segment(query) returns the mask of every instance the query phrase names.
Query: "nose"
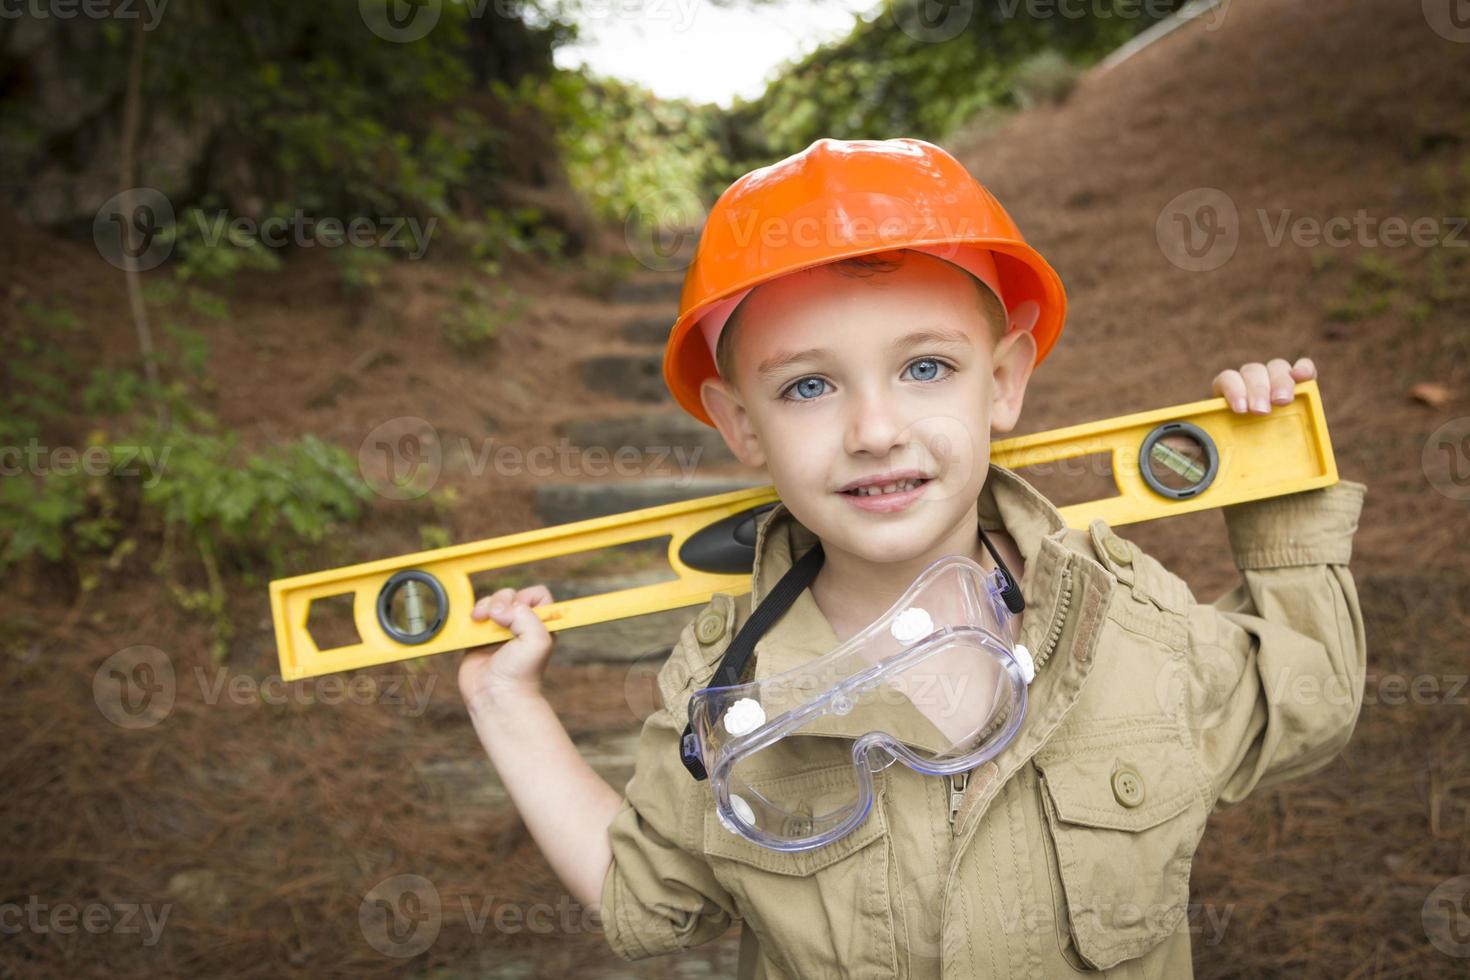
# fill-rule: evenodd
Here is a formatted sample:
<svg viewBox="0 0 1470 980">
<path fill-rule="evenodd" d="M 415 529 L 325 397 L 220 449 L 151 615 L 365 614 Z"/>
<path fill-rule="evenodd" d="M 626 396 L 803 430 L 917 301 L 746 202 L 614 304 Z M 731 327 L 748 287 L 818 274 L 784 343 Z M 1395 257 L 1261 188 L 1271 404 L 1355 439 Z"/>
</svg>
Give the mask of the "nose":
<svg viewBox="0 0 1470 980">
<path fill-rule="evenodd" d="M 867 454 L 879 459 L 887 458 L 893 451 L 908 442 L 908 426 L 891 391 L 871 389 L 857 392 L 849 401 L 849 415 L 845 428 L 844 448 L 849 455 Z"/>
</svg>

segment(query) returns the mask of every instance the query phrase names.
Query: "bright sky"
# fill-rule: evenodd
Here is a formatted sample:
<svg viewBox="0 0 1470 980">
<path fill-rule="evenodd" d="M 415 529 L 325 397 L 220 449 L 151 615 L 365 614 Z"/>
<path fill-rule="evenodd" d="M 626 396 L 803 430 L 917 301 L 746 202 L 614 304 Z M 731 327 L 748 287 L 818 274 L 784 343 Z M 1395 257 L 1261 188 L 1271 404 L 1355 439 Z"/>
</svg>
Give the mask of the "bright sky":
<svg viewBox="0 0 1470 980">
<path fill-rule="evenodd" d="M 761 94 L 777 67 L 851 31 L 855 14 L 871 15 L 881 0 L 785 0 L 753 6 L 742 3 L 729 7 L 716 7 L 704 0 L 583 0 L 583 12 L 577 20 L 584 41 L 557 49 L 555 63 L 567 69 L 583 64 L 597 74 L 635 81 L 664 99 L 679 97 L 728 107 L 737 95 L 750 100 Z"/>
</svg>

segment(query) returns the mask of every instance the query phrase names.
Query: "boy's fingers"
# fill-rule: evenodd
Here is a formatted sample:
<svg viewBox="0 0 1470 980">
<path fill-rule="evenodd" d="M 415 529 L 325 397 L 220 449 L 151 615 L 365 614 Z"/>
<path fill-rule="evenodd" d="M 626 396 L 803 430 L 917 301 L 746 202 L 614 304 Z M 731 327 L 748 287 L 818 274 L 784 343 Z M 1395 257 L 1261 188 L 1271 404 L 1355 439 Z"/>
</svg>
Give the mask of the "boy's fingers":
<svg viewBox="0 0 1470 980">
<path fill-rule="evenodd" d="M 1262 414 L 1269 412 L 1269 391 L 1270 379 L 1265 365 L 1258 362 L 1251 362 L 1242 366 L 1240 373 L 1245 382 L 1247 401 L 1250 411 Z"/>
<path fill-rule="evenodd" d="M 1216 394 L 1228 401 L 1233 411 L 1243 413 L 1246 409 L 1246 387 L 1240 373 L 1232 369 L 1221 372 L 1215 379 L 1213 387 Z"/>
<path fill-rule="evenodd" d="M 549 632 L 540 618 L 529 605 L 517 602 L 511 611 L 510 628 L 518 641 L 529 642 L 534 648 L 539 649 L 550 644 L 551 640 Z"/>
<path fill-rule="evenodd" d="M 1300 381 L 1310 380 L 1316 377 L 1316 370 L 1314 362 L 1309 357 L 1302 357 L 1297 360 L 1291 369 L 1291 373 L 1295 380 Z"/>
<path fill-rule="evenodd" d="M 1273 358 L 1266 365 L 1269 377 L 1271 401 L 1281 405 L 1290 402 L 1294 396 L 1295 381 L 1291 373 L 1291 364 L 1282 358 Z"/>
<path fill-rule="evenodd" d="M 503 625 L 508 621 L 506 617 L 510 610 L 510 606 L 516 597 L 515 590 L 509 587 L 505 587 L 477 600 L 471 612 L 471 617 L 479 622 L 492 617 Z"/>
<path fill-rule="evenodd" d="M 519 600 L 531 606 L 537 606 L 551 603 L 553 599 L 548 586 L 541 584 L 537 584 L 520 590 L 517 594 Z"/>
</svg>

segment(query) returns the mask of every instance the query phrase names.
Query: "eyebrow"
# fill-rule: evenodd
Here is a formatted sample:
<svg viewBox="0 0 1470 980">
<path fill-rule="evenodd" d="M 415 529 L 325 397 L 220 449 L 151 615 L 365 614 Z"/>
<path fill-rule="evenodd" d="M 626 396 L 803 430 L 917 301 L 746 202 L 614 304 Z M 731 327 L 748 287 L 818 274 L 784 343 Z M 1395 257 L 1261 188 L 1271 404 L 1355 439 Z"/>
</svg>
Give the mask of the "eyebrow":
<svg viewBox="0 0 1470 980">
<path fill-rule="evenodd" d="M 971 343 L 969 336 L 962 331 L 937 328 L 929 328 L 912 332 L 895 339 L 889 346 L 889 352 L 896 352 L 923 344 L 932 344 L 969 347 Z M 757 378 L 764 380 L 796 364 L 819 360 L 829 354 L 825 349 L 810 349 L 801 351 L 778 354 L 762 362 L 756 372 Z"/>
</svg>

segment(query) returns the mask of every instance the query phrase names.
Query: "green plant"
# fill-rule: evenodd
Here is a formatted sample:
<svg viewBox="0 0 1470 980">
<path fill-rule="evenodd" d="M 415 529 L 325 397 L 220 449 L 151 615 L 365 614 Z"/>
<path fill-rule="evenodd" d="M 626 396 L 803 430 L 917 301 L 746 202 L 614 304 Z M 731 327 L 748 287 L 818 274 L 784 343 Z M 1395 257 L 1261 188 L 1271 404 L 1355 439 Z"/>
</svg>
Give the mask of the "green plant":
<svg viewBox="0 0 1470 980">
<path fill-rule="evenodd" d="M 530 305 L 529 299 L 503 282 L 493 289 L 474 283 L 463 283 L 456 292 L 457 304 L 444 314 L 440 322 L 441 332 L 449 346 L 462 350 L 475 348 L 495 338 L 502 327 L 524 314 Z"/>
<path fill-rule="evenodd" d="M 339 272 L 343 289 L 347 295 L 361 294 L 378 289 L 382 283 L 382 273 L 394 260 L 383 248 L 372 246 L 359 246 L 347 244 L 331 251 L 331 257 Z"/>
<path fill-rule="evenodd" d="M 1012 89 L 1018 103 L 1025 109 L 1042 105 L 1056 105 L 1065 101 L 1074 89 L 1080 77 L 1081 69 L 1060 52 L 1048 49 L 1036 53 L 1026 58 L 1016 67 L 1012 80 Z"/>
<path fill-rule="evenodd" d="M 24 302 L 21 306 L 21 312 L 45 329 L 74 332 L 80 329 L 81 321 L 74 312 L 61 308 L 53 308 L 33 300 Z"/>
<path fill-rule="evenodd" d="M 277 270 L 281 263 L 277 255 L 221 209 L 209 213 L 198 206 L 187 210 L 180 220 L 160 232 L 160 240 L 169 244 L 175 253 L 174 273 L 180 281 L 226 281 L 243 269 Z M 199 302 L 191 292 L 190 302 Z"/>
<path fill-rule="evenodd" d="M 541 211 L 533 207 L 522 207 L 508 211 L 494 207 L 484 209 L 482 220 L 475 222 L 465 222 L 459 228 L 460 235 L 472 242 L 471 253 L 477 259 L 501 260 L 511 253 L 546 258 L 558 257 L 566 246 L 566 236 L 562 231 L 546 223 Z"/>
<path fill-rule="evenodd" d="M 142 432 L 144 444 L 158 446 L 157 465 L 143 480 L 142 502 L 162 518 L 167 543 L 181 542 L 196 553 L 206 576 L 206 589 L 187 589 L 169 574 L 171 589 L 185 607 L 208 612 L 216 624 L 215 651 L 218 656 L 232 631 L 225 613 L 224 565 L 243 569 L 259 563 L 279 572 L 287 556 L 319 543 L 339 524 L 355 520 L 372 493 L 357 472 L 351 453 L 308 435 L 294 442 L 275 445 L 259 453 L 245 453 L 234 434 L 176 429 L 165 431 L 155 429 Z M 173 558 L 167 545 L 161 560 L 163 571 L 170 572 Z"/>
<path fill-rule="evenodd" d="M 606 255 L 598 253 L 592 253 L 583 257 L 576 265 L 574 288 L 585 294 L 604 299 L 610 297 L 617 286 L 626 280 L 638 267 L 637 260 L 633 256 L 625 254 Z"/>
</svg>

